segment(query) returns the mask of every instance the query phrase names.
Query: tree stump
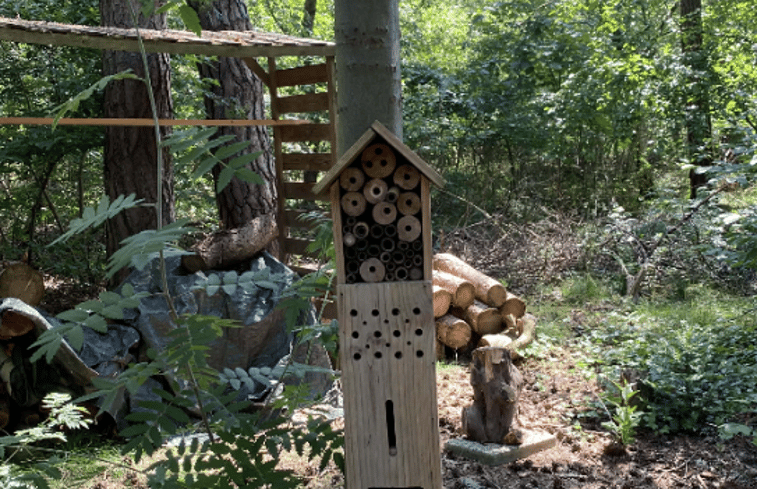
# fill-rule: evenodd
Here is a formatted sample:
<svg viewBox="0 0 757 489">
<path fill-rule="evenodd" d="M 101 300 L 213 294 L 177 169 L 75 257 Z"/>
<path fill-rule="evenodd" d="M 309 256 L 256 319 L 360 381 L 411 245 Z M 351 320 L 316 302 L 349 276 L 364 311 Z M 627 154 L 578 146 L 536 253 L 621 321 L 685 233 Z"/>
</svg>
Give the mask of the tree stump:
<svg viewBox="0 0 757 489">
<path fill-rule="evenodd" d="M 471 382 L 474 392 L 474 400 L 471 406 L 463 408 L 462 417 L 463 430 L 469 439 L 482 443 L 505 443 L 513 425 L 517 411 L 517 401 L 524 383 L 521 374 L 511 361 L 510 353 L 506 348 L 486 347 L 474 350 L 471 374 Z"/>
</svg>

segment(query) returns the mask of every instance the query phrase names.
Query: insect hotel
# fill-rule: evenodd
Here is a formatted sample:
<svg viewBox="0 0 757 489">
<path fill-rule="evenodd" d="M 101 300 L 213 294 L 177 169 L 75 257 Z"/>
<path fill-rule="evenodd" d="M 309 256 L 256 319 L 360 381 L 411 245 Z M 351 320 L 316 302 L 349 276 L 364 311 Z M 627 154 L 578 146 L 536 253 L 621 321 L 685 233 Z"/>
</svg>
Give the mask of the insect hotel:
<svg viewBox="0 0 757 489">
<path fill-rule="evenodd" d="M 380 123 L 375 122 L 313 189 L 316 194 L 330 189 L 337 262 L 340 352 L 345 415 L 346 486 L 350 489 L 438 489 L 442 488 L 435 375 L 435 327 L 432 304 L 432 262 L 430 212 L 430 184 L 443 185 L 443 179 Z"/>
</svg>

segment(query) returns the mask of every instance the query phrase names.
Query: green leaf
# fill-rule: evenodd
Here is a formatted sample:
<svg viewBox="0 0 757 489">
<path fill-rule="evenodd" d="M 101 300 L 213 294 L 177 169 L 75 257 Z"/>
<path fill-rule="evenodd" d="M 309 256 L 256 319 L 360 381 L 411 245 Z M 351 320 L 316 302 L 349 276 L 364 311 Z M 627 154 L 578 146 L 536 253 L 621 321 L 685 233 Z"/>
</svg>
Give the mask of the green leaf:
<svg viewBox="0 0 757 489">
<path fill-rule="evenodd" d="M 71 347 L 76 351 L 80 351 L 82 347 L 84 338 L 83 335 L 83 330 L 79 325 L 70 329 L 67 334 L 66 338 Z"/>
<path fill-rule="evenodd" d="M 232 295 L 236 292 L 237 288 L 237 284 L 227 284 L 222 286 L 223 291 L 228 295 Z"/>
<path fill-rule="evenodd" d="M 221 193 L 225 188 L 229 184 L 233 178 L 235 174 L 235 172 L 233 168 L 226 166 L 221 172 L 218 177 L 216 188 L 216 193 Z"/>
<path fill-rule="evenodd" d="M 183 3 L 179 8 L 179 14 L 182 21 L 187 29 L 194 33 L 199 37 L 202 31 L 200 20 L 195 10 Z"/>
<path fill-rule="evenodd" d="M 56 317 L 61 320 L 75 323 L 79 323 L 85 321 L 89 317 L 89 313 L 87 311 L 79 309 L 71 309 L 58 314 Z"/>
<path fill-rule="evenodd" d="M 264 180 L 255 172 L 248 168 L 241 168 L 235 171 L 235 176 L 241 180 L 249 183 L 258 184 L 265 184 Z"/>
<path fill-rule="evenodd" d="M 107 323 L 103 317 L 96 314 L 91 316 L 86 320 L 85 320 L 83 324 L 88 327 L 100 333 L 107 333 Z"/>
<path fill-rule="evenodd" d="M 247 148 L 251 143 L 247 141 L 241 141 L 223 147 L 219 149 L 215 153 L 215 157 L 221 160 L 228 158 L 241 151 Z"/>
<path fill-rule="evenodd" d="M 255 161 L 259 156 L 264 153 L 261 151 L 245 154 L 236 157 L 232 159 L 228 162 L 228 165 L 236 170 L 238 170 Z"/>
</svg>

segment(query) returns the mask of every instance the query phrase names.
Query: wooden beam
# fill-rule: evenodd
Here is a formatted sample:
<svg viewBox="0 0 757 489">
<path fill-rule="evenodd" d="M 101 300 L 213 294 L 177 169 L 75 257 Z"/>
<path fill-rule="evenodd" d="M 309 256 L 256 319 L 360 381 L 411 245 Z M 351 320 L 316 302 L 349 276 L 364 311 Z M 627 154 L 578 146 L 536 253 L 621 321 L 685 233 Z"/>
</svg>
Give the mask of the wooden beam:
<svg viewBox="0 0 757 489">
<path fill-rule="evenodd" d="M 312 190 L 314 183 L 292 182 L 283 182 L 283 197 L 288 200 L 296 199 L 312 201 L 327 201 L 326 196 L 318 196 L 313 193 Z"/>
<path fill-rule="evenodd" d="M 273 120 L 269 119 L 253 120 L 242 119 L 238 120 L 201 119 L 197 120 L 189 119 L 172 120 L 168 119 L 158 119 L 159 126 L 282 126 L 289 126 L 308 125 L 312 122 L 305 120 Z M 63 118 L 58 121 L 57 125 L 76 126 L 153 126 L 155 120 L 147 118 L 142 119 L 130 118 Z M 0 125 L 53 125 L 54 118 L 30 117 L 0 117 Z"/>
<path fill-rule="evenodd" d="M 242 59 L 245 63 L 251 70 L 266 86 L 270 87 L 270 78 L 268 74 L 259 64 L 256 59 L 247 57 Z"/>
</svg>

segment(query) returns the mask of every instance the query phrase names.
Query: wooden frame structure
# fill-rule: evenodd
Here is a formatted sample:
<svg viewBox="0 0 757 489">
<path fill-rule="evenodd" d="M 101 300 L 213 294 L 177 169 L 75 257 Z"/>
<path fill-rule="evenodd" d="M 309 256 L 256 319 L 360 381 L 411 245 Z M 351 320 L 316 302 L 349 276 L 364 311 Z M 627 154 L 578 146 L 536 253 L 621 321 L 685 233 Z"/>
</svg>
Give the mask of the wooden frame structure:
<svg viewBox="0 0 757 489">
<path fill-rule="evenodd" d="M 336 129 L 335 44 L 330 42 L 254 31 L 225 31 L 219 32 L 203 31 L 201 37 L 186 31 L 140 29 L 138 38 L 136 29 L 71 25 L 0 17 L 0 41 L 123 51 L 139 51 L 139 38 L 141 36 L 145 51 L 150 53 L 187 54 L 240 58 L 269 89 L 271 118 L 266 120 L 162 120 L 161 125 L 201 125 L 205 126 L 250 125 L 273 126 L 273 144 L 276 167 L 281 249 L 284 255 L 305 255 L 309 240 L 290 236 L 290 230 L 309 226 L 298 219 L 302 211 L 287 206 L 287 200 L 294 204 L 304 201 L 325 200 L 312 193 L 312 183 L 306 183 L 299 175 L 305 171 L 327 172 L 336 162 Z M 152 120 L 134 119 L 119 120 L 105 119 L 61 119 L 60 125 L 152 125 Z M 278 69 L 276 59 L 285 56 L 324 57 L 324 62 L 286 69 Z M 288 152 L 287 143 L 326 142 L 329 148 L 328 152 L 318 153 Z M 0 117 L 0 124 L 52 124 L 51 118 Z M 325 123 L 313 123 L 307 120 L 283 118 L 295 114 L 307 114 L 315 112 L 324 113 Z M 281 95 L 280 88 L 313 85 L 313 92 L 301 95 Z M 258 62 L 258 58 L 267 58 L 267 71 Z"/>
<path fill-rule="evenodd" d="M 378 122 L 374 123 L 312 190 L 317 193 L 330 192 L 337 262 L 340 360 L 345 414 L 346 487 L 350 489 L 438 489 L 442 488 L 435 372 L 436 332 L 433 311 L 431 282 L 432 270 L 430 203 L 430 184 L 444 185 L 442 177 Z"/>
</svg>

